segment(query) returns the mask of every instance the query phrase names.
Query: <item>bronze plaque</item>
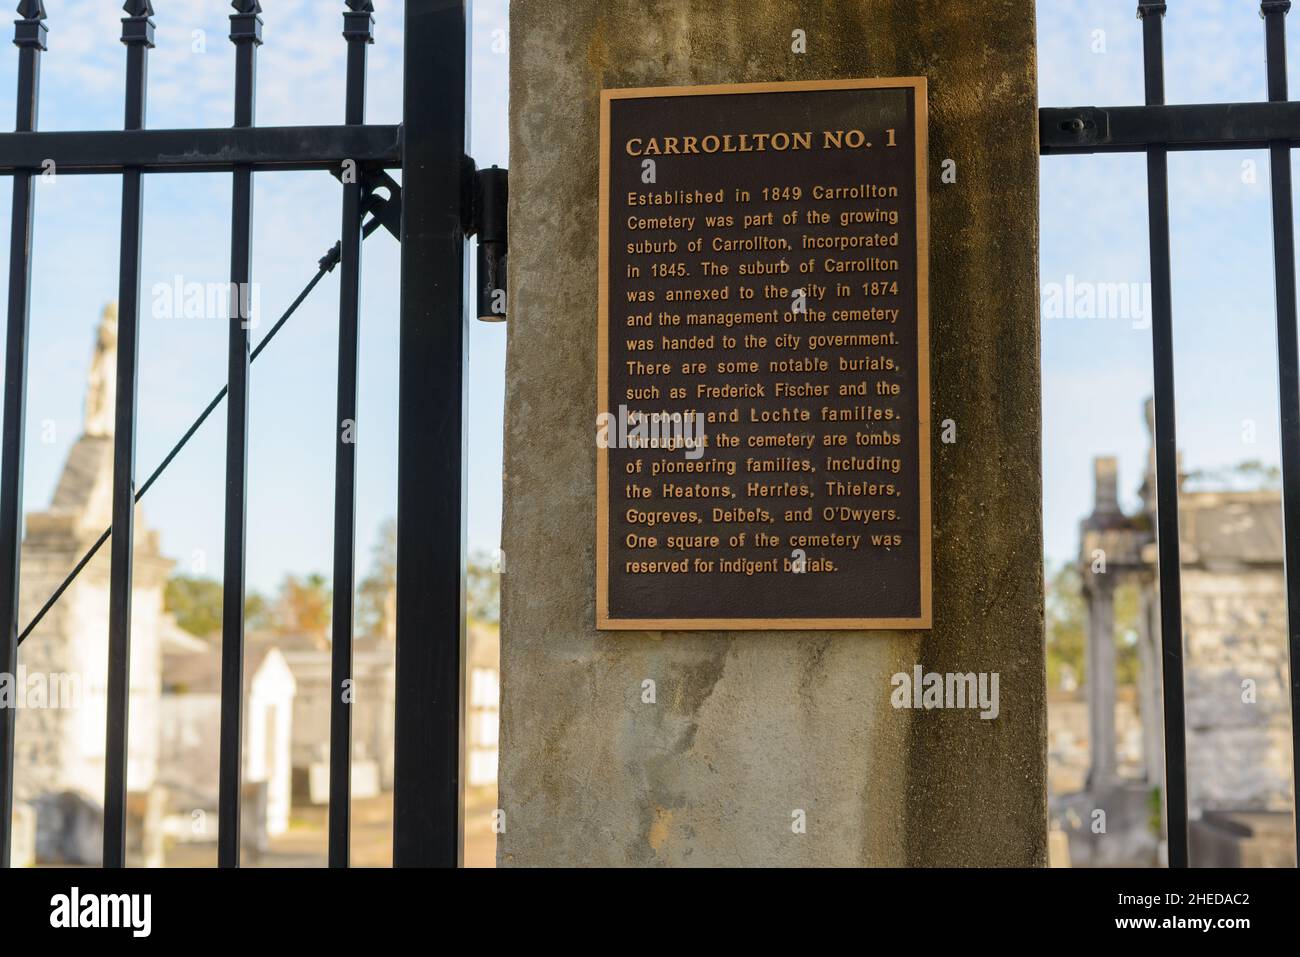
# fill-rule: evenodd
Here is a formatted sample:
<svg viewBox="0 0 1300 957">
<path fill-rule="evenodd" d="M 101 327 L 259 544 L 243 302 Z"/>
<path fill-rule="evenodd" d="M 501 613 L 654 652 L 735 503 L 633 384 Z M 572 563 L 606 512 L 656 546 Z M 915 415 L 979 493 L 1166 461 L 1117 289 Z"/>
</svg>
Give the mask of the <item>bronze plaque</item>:
<svg viewBox="0 0 1300 957">
<path fill-rule="evenodd" d="M 926 87 L 924 77 L 604 90 L 601 105 L 598 391 L 598 627 L 604 629 L 922 629 L 930 627 L 930 489 L 927 268 Z"/>
</svg>

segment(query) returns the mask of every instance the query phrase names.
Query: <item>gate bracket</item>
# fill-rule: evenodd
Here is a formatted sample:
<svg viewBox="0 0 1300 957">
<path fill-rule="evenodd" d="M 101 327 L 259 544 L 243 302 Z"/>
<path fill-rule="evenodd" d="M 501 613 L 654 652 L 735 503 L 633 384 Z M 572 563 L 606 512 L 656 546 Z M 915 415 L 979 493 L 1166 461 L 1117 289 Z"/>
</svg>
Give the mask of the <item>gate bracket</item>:
<svg viewBox="0 0 1300 957">
<path fill-rule="evenodd" d="M 400 242 L 401 230 L 402 188 L 383 168 L 365 172 L 363 180 L 365 194 L 362 205 L 363 214 L 369 211 L 371 218 L 363 226 L 363 236 L 367 237 L 382 225 Z M 383 188 L 388 192 L 386 197 L 378 194 L 375 190 Z"/>
<path fill-rule="evenodd" d="M 1056 149 L 1066 148 L 1071 151 L 1091 151 L 1110 142 L 1110 128 L 1109 115 L 1105 109 L 1094 107 L 1076 107 L 1067 109 L 1040 110 L 1040 141 Z"/>
<path fill-rule="evenodd" d="M 357 170 L 356 174 L 360 177 L 363 195 L 361 207 L 362 215 L 369 213 L 372 217 L 363 224 L 363 237 L 367 238 L 382 225 L 400 242 L 401 238 L 401 187 L 383 168 Z M 330 169 L 331 175 L 343 183 L 342 170 Z M 388 195 L 384 196 L 377 193 L 380 188 L 386 190 Z"/>
</svg>

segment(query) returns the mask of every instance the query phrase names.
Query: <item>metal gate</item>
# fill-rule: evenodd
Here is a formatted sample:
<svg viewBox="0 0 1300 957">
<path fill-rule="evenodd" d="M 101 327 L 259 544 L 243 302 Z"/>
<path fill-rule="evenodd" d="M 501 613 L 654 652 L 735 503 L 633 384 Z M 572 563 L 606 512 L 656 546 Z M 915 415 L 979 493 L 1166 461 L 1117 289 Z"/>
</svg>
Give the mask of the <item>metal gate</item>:
<svg viewBox="0 0 1300 957">
<path fill-rule="evenodd" d="M 1168 188 L 1169 150 L 1269 149 L 1270 157 L 1282 467 L 1285 568 L 1293 748 L 1293 781 L 1300 780 L 1300 648 L 1300 372 L 1297 351 L 1296 256 L 1292 210 L 1291 149 L 1300 145 L 1300 103 L 1287 101 L 1285 19 L 1291 0 L 1262 0 L 1258 8 L 1265 25 L 1268 102 L 1165 106 L 1162 23 L 1168 4 L 1159 0 L 1139 0 L 1136 13 L 1143 23 L 1145 106 L 1040 109 L 1040 148 L 1043 155 L 1125 151 L 1146 153 L 1152 308 L 1154 418 L 1158 559 L 1165 744 L 1165 799 L 1170 867 L 1188 866 L 1188 827 L 1183 643 L 1179 553 L 1177 450 L 1175 422 Z"/>
<path fill-rule="evenodd" d="M 264 23 L 258 0 L 233 0 L 229 39 L 236 46 L 233 129 L 153 130 L 145 128 L 147 55 L 155 42 L 150 0 L 126 0 L 120 41 L 126 46 L 125 124 L 122 132 L 37 132 L 39 72 L 49 33 L 41 0 L 19 2 L 14 41 L 19 48 L 16 132 L 0 134 L 0 173 L 13 177 L 0 507 L 0 674 L 15 674 L 20 642 L 105 541 L 111 541 L 103 864 L 124 867 L 134 505 L 222 399 L 227 399 L 218 858 L 223 868 L 239 865 L 247 475 L 250 364 L 326 272 L 341 268 L 336 437 L 328 847 L 330 866 L 348 866 L 351 712 L 345 689 L 352 674 L 356 446 L 342 425 L 356 420 L 359 274 L 363 239 L 382 226 L 401 239 L 394 837 L 394 865 L 458 865 L 460 857 L 464 623 L 466 306 L 465 240 L 485 217 L 493 226 L 480 248 L 488 294 L 503 302 L 503 170 L 479 176 L 467 155 L 467 0 L 405 0 L 403 123 L 397 127 L 365 124 L 366 60 L 374 25 L 372 0 L 346 0 L 342 34 L 348 50 L 343 126 L 256 127 L 256 60 Z M 112 524 L 32 622 L 20 622 L 18 604 L 23 515 L 22 489 L 34 195 L 32 182 L 52 159 L 59 174 L 121 174 L 122 194 Z M 230 263 L 231 301 L 227 384 L 148 480 L 137 486 L 135 454 L 142 202 L 145 173 L 228 172 L 233 177 Z M 255 349 L 236 294 L 254 277 L 252 176 L 279 170 L 319 170 L 339 177 L 343 192 L 341 237 L 321 260 L 316 275 Z M 15 708 L 0 708 L 0 865 L 10 863 Z M 401 170 L 400 186 L 386 171 Z"/>
</svg>

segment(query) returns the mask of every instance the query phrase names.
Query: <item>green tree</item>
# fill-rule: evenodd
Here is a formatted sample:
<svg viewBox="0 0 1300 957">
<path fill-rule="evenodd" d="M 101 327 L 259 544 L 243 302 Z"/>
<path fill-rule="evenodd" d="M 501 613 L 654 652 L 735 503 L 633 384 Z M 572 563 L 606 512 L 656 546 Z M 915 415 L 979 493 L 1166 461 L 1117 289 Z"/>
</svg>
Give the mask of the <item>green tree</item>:
<svg viewBox="0 0 1300 957">
<path fill-rule="evenodd" d="M 223 588 L 221 582 L 205 577 L 177 575 L 169 579 L 164 588 L 164 610 L 173 615 L 179 627 L 193 635 L 206 639 L 221 633 L 223 621 Z M 245 618 L 249 627 L 257 627 L 264 616 L 266 604 L 265 599 L 257 592 L 250 592 L 245 599 Z"/>
<path fill-rule="evenodd" d="M 1066 671 L 1072 671 L 1080 683 L 1086 678 L 1087 617 L 1080 573 L 1076 564 L 1067 563 L 1054 570 L 1046 569 L 1045 621 L 1048 679 L 1050 687 L 1059 688 Z M 1124 582 L 1115 587 L 1114 608 L 1117 684 L 1136 684 L 1139 665 L 1135 638 L 1138 626 L 1139 587 L 1131 582 Z"/>
<path fill-rule="evenodd" d="M 396 586 L 397 523 L 390 517 L 381 524 L 376 544 L 373 548 L 370 571 L 358 585 L 357 618 L 358 633 L 372 637 L 381 637 L 389 632 L 392 601 Z M 499 593 L 500 575 L 495 561 L 488 554 L 476 553 L 468 557 L 466 569 L 466 613 L 469 620 L 487 623 L 499 622 Z"/>
<path fill-rule="evenodd" d="M 205 638 L 220 632 L 222 625 L 222 584 L 212 579 L 177 575 L 167 581 L 164 593 L 164 609 L 174 616 L 179 627 L 194 635 Z"/>
<path fill-rule="evenodd" d="M 1245 460 L 1233 464 L 1187 471 L 1185 480 L 1195 486 L 1204 489 L 1221 488 L 1247 490 L 1254 489 L 1278 489 L 1281 483 L 1281 471 L 1278 465 L 1255 460 Z"/>
<path fill-rule="evenodd" d="M 314 572 L 302 577 L 291 575 L 286 576 L 268 613 L 271 629 L 282 635 L 306 635 L 313 638 L 322 648 L 329 644 L 329 632 L 332 614 L 332 590 L 324 576 Z"/>
<path fill-rule="evenodd" d="M 1072 672 L 1081 683 L 1085 675 L 1086 621 L 1080 576 L 1077 567 L 1071 563 L 1065 563 L 1054 572 L 1049 568 L 1045 568 L 1045 630 L 1048 679 L 1050 687 L 1060 688 L 1066 671 Z"/>
<path fill-rule="evenodd" d="M 469 620 L 485 623 L 498 623 L 500 616 L 500 574 L 498 570 L 498 564 L 485 554 L 480 553 L 470 557 L 467 564 L 466 593 L 466 613 Z"/>
<path fill-rule="evenodd" d="M 1138 605 L 1139 591 L 1138 586 L 1130 581 L 1116 587 L 1114 610 L 1117 637 L 1116 642 L 1116 685 L 1136 685 L 1138 679 L 1139 663 L 1137 652 Z"/>
<path fill-rule="evenodd" d="M 357 604 L 357 632 L 372 638 L 383 637 L 388 631 L 391 611 L 390 596 L 394 593 L 396 578 L 396 559 L 397 525 L 395 519 L 389 518 L 381 524 L 377 541 L 372 550 L 372 560 L 370 572 L 358 585 Z"/>
<path fill-rule="evenodd" d="M 248 594 L 245 601 L 245 619 L 247 628 L 251 630 L 261 630 L 269 627 L 270 606 L 265 597 L 259 593 L 253 592 Z"/>
</svg>

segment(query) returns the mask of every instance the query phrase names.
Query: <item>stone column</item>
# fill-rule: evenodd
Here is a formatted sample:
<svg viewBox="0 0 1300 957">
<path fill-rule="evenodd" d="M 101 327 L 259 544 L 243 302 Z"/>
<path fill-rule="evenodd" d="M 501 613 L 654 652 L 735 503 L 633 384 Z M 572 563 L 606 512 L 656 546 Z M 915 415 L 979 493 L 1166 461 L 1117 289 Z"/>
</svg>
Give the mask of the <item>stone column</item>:
<svg viewBox="0 0 1300 957">
<path fill-rule="evenodd" d="M 1094 575 L 1087 590 L 1088 618 L 1088 672 L 1086 678 L 1089 705 L 1091 762 L 1088 781 L 1089 789 L 1095 791 L 1112 783 L 1118 779 L 1116 752 L 1116 692 L 1114 626 L 1114 587 L 1106 575 Z"/>
<path fill-rule="evenodd" d="M 510 273 L 505 432 L 500 800 L 506 823 L 497 848 L 501 865 L 1045 865 L 1046 761 L 1040 458 L 1039 300 L 1037 283 L 1038 169 L 1034 2 L 1019 0 L 986 5 L 973 17 L 964 4 L 888 0 L 515 0 L 511 5 Z M 598 632 L 595 627 L 598 107 L 601 88 L 910 75 L 929 77 L 934 570 L 931 632 Z M 891 708 L 892 675 L 924 671 L 999 674 L 999 714 L 983 721 L 977 711 Z M 956 427 L 956 442 L 940 441 L 944 420 Z M 796 29 L 806 37 L 806 53 L 791 50 Z"/>
<path fill-rule="evenodd" d="M 1143 736 L 1143 760 L 1146 782 L 1153 786 L 1162 786 L 1164 773 L 1162 672 L 1159 648 L 1159 637 L 1156 621 L 1158 614 L 1155 590 L 1150 583 L 1144 583 L 1140 591 L 1138 640 L 1140 705 Z"/>
<path fill-rule="evenodd" d="M 1118 501 L 1118 460 L 1114 457 L 1094 457 L 1094 503 L 1093 520 L 1123 516 Z"/>
</svg>

